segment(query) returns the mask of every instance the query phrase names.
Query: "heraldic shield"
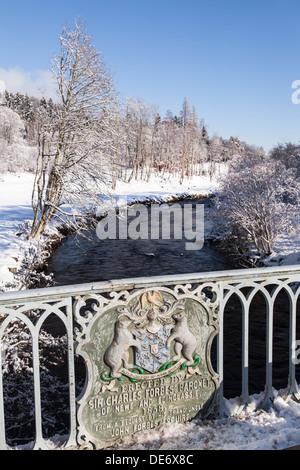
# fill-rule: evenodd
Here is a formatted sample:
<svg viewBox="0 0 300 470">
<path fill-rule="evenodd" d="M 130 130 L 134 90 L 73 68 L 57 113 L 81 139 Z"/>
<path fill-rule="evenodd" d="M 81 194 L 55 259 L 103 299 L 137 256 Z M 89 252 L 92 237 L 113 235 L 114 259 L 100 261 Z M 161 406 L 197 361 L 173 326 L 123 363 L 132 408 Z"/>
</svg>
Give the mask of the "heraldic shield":
<svg viewBox="0 0 300 470">
<path fill-rule="evenodd" d="M 128 374 L 128 370 L 135 368 L 143 374 L 148 373 L 154 374 L 171 361 L 185 360 L 186 366 L 191 366 L 195 361 L 195 356 L 197 341 L 194 335 L 189 329 L 184 309 L 184 300 L 175 301 L 171 303 L 165 300 L 158 291 L 149 291 L 144 293 L 136 304 L 129 308 L 117 308 L 118 319 L 115 325 L 115 333 L 112 342 L 105 353 L 104 360 L 110 368 L 110 377 L 119 379 L 122 374 Z M 171 352 L 170 348 L 172 340 L 175 340 L 174 352 L 175 356 L 171 358 Z M 134 365 L 130 359 L 130 351 L 133 351 Z M 178 361 L 177 366 L 181 365 Z M 102 374 L 103 379 L 106 376 Z"/>
<path fill-rule="evenodd" d="M 156 331 L 150 331 L 147 327 L 140 331 L 139 332 L 135 331 L 134 336 L 140 341 L 141 349 L 135 351 L 135 364 L 152 373 L 156 372 L 163 364 L 170 360 L 170 348 L 166 346 L 170 333 L 170 328 L 164 328 L 161 324 Z"/>
</svg>

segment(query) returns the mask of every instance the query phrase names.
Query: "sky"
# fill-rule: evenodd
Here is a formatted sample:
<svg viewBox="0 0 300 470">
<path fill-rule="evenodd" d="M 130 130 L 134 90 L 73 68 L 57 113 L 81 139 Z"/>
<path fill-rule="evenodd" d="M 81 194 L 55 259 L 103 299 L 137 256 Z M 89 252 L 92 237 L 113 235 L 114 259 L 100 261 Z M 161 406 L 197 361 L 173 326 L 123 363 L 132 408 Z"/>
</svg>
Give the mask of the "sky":
<svg viewBox="0 0 300 470">
<path fill-rule="evenodd" d="M 288 142 L 299 143 L 300 129 L 300 104 L 293 103 L 292 94 L 298 90 L 292 88 L 293 81 L 300 80 L 300 57 L 299 34 L 300 0 L 140 0 L 52 0 L 48 3 L 37 0 L 12 0 L 0 3 L 0 85 L 4 81 L 7 90 L 37 96 L 54 96 L 55 91 L 49 72 L 51 58 L 59 49 L 59 35 L 65 25 L 73 26 L 75 17 L 83 18 L 96 49 L 101 51 L 113 75 L 115 86 L 121 97 L 142 98 L 148 105 L 157 104 L 163 117 L 169 109 L 178 116 L 185 98 L 195 107 L 199 118 L 203 119 L 210 136 L 216 134 L 224 138 L 235 136 L 251 145 L 262 146 L 267 151 L 278 144 Z"/>
</svg>

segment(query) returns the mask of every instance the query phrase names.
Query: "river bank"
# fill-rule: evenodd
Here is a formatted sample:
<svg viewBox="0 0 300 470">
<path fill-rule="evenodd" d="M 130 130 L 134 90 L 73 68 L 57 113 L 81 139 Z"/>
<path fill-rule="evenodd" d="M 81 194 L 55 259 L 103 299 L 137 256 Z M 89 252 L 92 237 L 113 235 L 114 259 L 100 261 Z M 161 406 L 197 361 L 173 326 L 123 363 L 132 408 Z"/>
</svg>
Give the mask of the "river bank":
<svg viewBox="0 0 300 470">
<path fill-rule="evenodd" d="M 28 239 L 32 218 L 31 197 L 34 175 L 30 173 L 15 174 L 10 173 L 0 176 L 0 290 L 16 290 L 28 287 L 27 276 L 38 285 L 42 279 L 43 285 L 51 284 L 51 278 L 44 278 L 43 269 L 54 246 L 61 243 L 65 234 L 61 222 L 52 222 L 47 231 L 39 240 L 32 240 Z M 162 178 L 154 176 L 149 183 L 142 181 L 132 181 L 130 184 L 118 181 L 112 196 L 114 203 L 122 201 L 131 204 L 139 202 L 144 203 L 170 202 L 187 197 L 210 197 L 218 191 L 218 182 L 220 175 L 215 175 L 212 180 L 207 176 L 198 176 L 180 183 L 176 178 Z M 298 233 L 291 236 L 283 236 L 276 241 L 273 253 L 265 262 L 265 266 L 296 264 L 300 262 L 300 238 Z M 113 202 L 107 198 L 103 201 L 106 208 Z M 205 236 L 207 240 L 209 236 L 207 232 Z"/>
<path fill-rule="evenodd" d="M 45 265 L 53 247 L 63 239 L 66 232 L 61 223 L 53 220 L 46 232 L 39 240 L 33 240 L 29 238 L 31 224 L 33 215 L 31 205 L 31 198 L 34 175 L 30 173 L 15 174 L 9 173 L 1 176 L 0 183 L 0 290 L 17 290 L 30 287 L 26 281 L 26 276 L 33 271 L 32 267 L 37 267 L 34 277 L 37 285 L 43 273 L 43 265 Z M 212 180 L 207 176 L 200 176 L 184 181 L 181 185 L 176 178 L 168 179 L 153 176 L 152 180 L 148 183 L 141 181 L 133 181 L 129 184 L 117 181 L 116 189 L 111 195 L 112 199 L 106 198 L 102 200 L 103 208 L 108 208 L 117 201 L 121 201 L 131 204 L 138 202 L 145 203 L 169 202 L 186 197 L 209 197 L 217 190 L 218 185 L 217 176 Z M 51 284 L 51 278 L 47 278 L 42 281 Z"/>
</svg>

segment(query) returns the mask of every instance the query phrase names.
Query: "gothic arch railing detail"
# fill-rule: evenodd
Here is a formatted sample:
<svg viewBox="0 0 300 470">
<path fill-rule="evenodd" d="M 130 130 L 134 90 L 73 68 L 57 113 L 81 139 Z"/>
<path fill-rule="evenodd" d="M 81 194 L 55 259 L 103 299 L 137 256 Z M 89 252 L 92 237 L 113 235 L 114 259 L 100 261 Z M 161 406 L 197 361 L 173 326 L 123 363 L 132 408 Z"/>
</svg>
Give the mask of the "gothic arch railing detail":
<svg viewBox="0 0 300 470">
<path fill-rule="evenodd" d="M 272 385 L 273 345 L 273 319 L 274 305 L 279 292 L 284 290 L 288 296 L 290 309 L 289 316 L 290 331 L 289 338 L 289 374 L 288 385 L 286 395 L 288 399 L 293 397 L 299 400 L 300 396 L 295 374 L 295 367 L 296 363 L 295 358 L 296 326 L 296 307 L 300 292 L 299 279 L 299 275 L 291 273 L 289 276 L 283 277 L 270 274 L 267 279 L 263 280 L 259 275 L 257 279 L 242 279 L 238 282 L 226 282 L 222 283 L 222 288 L 223 292 L 220 304 L 220 321 L 222 322 L 226 305 L 230 298 L 235 294 L 241 302 L 242 308 L 242 318 L 243 322 L 242 337 L 243 364 L 242 367 L 242 387 L 240 401 L 241 405 L 236 413 L 238 413 L 246 406 L 251 406 L 252 401 L 249 395 L 248 387 L 249 359 L 249 312 L 252 301 L 257 293 L 261 293 L 265 299 L 266 305 L 266 378 L 265 399 L 261 406 L 263 408 L 269 408 L 274 397 L 274 393 Z M 229 414 L 222 400 L 221 408 L 225 414 Z M 250 288 L 246 295 L 241 289 Z M 222 362 L 222 356 L 219 361 Z M 269 291 L 267 287 L 271 288 Z"/>
</svg>

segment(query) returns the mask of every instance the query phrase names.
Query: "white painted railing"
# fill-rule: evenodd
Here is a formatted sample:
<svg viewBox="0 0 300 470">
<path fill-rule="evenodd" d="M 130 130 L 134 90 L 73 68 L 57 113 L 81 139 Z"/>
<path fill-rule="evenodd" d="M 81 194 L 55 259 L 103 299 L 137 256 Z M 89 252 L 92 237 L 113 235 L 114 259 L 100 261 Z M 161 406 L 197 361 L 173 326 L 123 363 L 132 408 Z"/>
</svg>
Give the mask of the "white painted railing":
<svg viewBox="0 0 300 470">
<path fill-rule="evenodd" d="M 279 292 L 284 288 L 289 300 L 289 371 L 286 395 L 287 399 L 293 397 L 300 399 L 296 379 L 296 313 L 300 290 L 300 265 L 293 266 L 227 271 L 128 279 L 86 284 L 22 291 L 0 293 L 0 345 L 2 362 L 4 362 L 4 337 L 8 326 L 17 319 L 21 320 L 29 330 L 32 338 L 32 346 L 35 410 L 35 449 L 46 449 L 47 445 L 42 433 L 42 417 L 40 375 L 39 337 L 41 328 L 50 314 L 57 315 L 64 324 L 68 340 L 68 368 L 70 411 L 70 433 L 63 447 L 77 446 L 78 442 L 77 429 L 74 356 L 75 352 L 74 344 L 76 339 L 73 322 L 76 308 L 83 305 L 88 299 L 98 302 L 104 299 L 106 305 L 118 294 L 120 299 L 120 292 L 137 291 L 157 287 L 167 287 L 176 292 L 183 292 L 188 296 L 197 296 L 215 308 L 219 331 L 217 338 L 217 371 L 219 378 L 219 411 L 221 415 L 229 414 L 223 395 L 223 385 L 224 369 L 223 356 L 224 334 L 224 312 L 227 303 L 234 293 L 240 300 L 242 307 L 243 328 L 242 333 L 242 378 L 240 402 L 242 408 L 251 402 L 248 385 L 249 339 L 249 309 L 254 296 L 259 292 L 264 296 L 267 308 L 266 315 L 266 367 L 265 400 L 262 406 L 268 405 L 273 399 L 272 375 L 273 325 L 273 311 L 274 303 Z M 5 411 L 2 374 L 0 374 L 0 449 L 7 449 L 5 422 Z M 39 308 L 39 318 L 34 322 L 29 318 L 28 312 Z M 247 286 L 247 295 L 242 291 Z"/>
</svg>

